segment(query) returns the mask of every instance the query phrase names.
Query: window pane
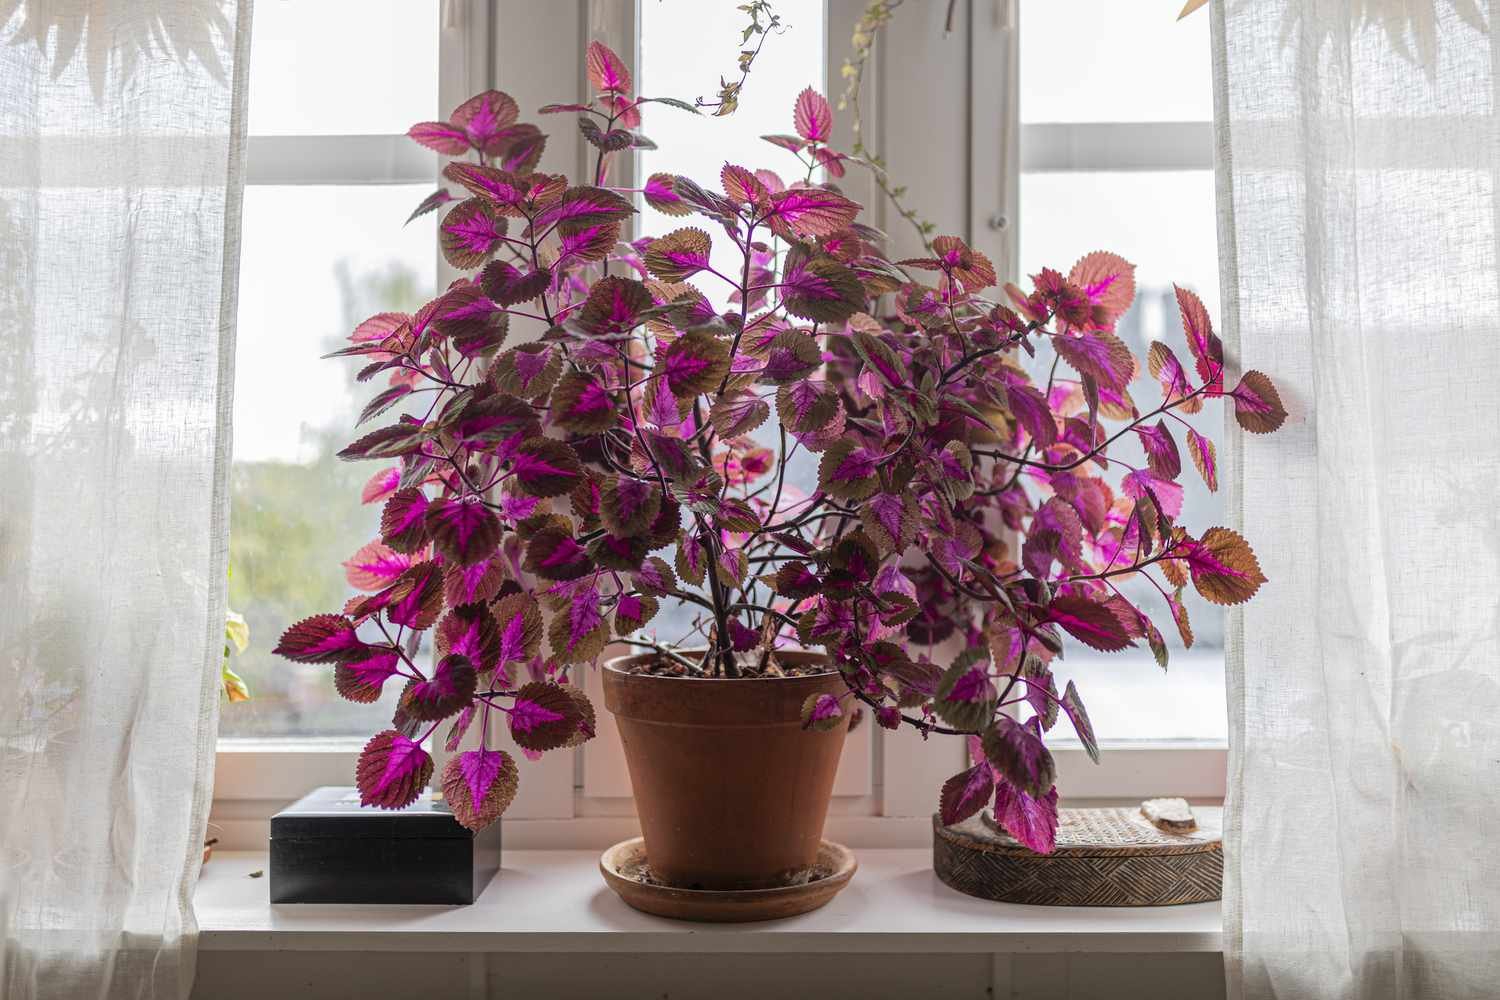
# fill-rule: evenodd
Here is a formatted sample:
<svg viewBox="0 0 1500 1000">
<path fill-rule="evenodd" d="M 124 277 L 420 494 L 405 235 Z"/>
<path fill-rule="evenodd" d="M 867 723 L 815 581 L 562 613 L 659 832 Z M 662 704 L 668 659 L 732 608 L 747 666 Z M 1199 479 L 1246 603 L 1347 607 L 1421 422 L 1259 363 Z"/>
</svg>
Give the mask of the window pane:
<svg viewBox="0 0 1500 1000">
<path fill-rule="evenodd" d="M 823 0 L 781 0 L 773 6 L 788 29 L 768 39 L 753 66 L 736 113 L 723 119 L 646 105 L 642 129 L 660 148 L 639 153 L 639 177 L 662 171 L 686 175 L 711 190 L 720 190 L 719 173 L 726 161 L 752 169 L 770 168 L 787 183 L 806 176 L 793 154 L 762 140 L 761 135 L 794 132 L 792 114 L 797 95 L 808 86 L 824 92 L 825 25 Z M 645 95 L 714 99 L 719 78 L 734 70 L 741 32 L 748 20 L 735 4 L 705 4 L 698 0 L 651 0 L 640 5 L 641 38 L 640 92 Z M 704 638 L 691 632 L 697 608 L 666 602 L 648 629 L 665 641 L 704 645 Z M 800 450 L 789 463 L 781 512 L 816 489 L 817 456 Z M 664 215 L 641 203 L 641 235 L 660 235 L 683 226 L 703 223 Z M 711 259 L 721 273 L 738 274 L 740 257 L 717 228 L 711 226 L 714 243 Z M 692 281 L 721 309 L 728 307 L 730 285 L 705 273 Z M 774 426 L 767 423 L 753 434 L 766 447 L 777 447 Z M 675 549 L 662 554 L 672 562 Z"/>
<path fill-rule="evenodd" d="M 1212 100 L 1208 11 L 1201 11 L 1177 23 L 1174 5 L 1094 0 L 1050 0 L 1044 3 L 1020 3 L 1020 109 L 1022 122 L 1201 121 L 1212 119 Z"/>
<path fill-rule="evenodd" d="M 721 118 L 647 104 L 642 129 L 660 148 L 639 153 L 640 177 L 659 171 L 685 175 L 712 191 L 720 190 L 719 174 L 726 161 L 752 169 L 769 168 L 787 182 L 804 178 L 805 172 L 792 153 L 763 141 L 761 135 L 793 133 L 793 108 L 797 95 L 807 86 L 824 92 L 825 28 L 822 0 L 783 0 L 773 6 L 787 30 L 768 38 L 750 73 L 735 114 Z M 641 4 L 641 57 L 640 90 L 643 95 L 714 99 L 719 79 L 735 70 L 741 32 L 749 20 L 733 3 L 705 4 L 698 0 L 654 0 Z M 641 235 L 659 235 L 694 222 L 666 216 L 642 204 Z M 737 273 L 736 254 L 717 230 L 711 260 L 724 273 Z M 709 275 L 697 285 L 721 307 L 727 304 L 727 284 Z"/>
<path fill-rule="evenodd" d="M 1173 282 L 1196 291 L 1217 321 L 1219 301 L 1213 179 L 1210 171 L 1130 173 L 1081 172 L 1024 174 L 1021 185 L 1020 271 L 1029 276 L 1045 265 L 1066 272 L 1081 255 L 1099 249 L 1117 252 L 1136 264 L 1137 298 L 1116 330 L 1140 359 L 1152 340 L 1164 339 L 1180 358 L 1188 358 L 1172 289 Z M 1197 641 L 1191 650 L 1183 650 L 1163 599 L 1150 584 L 1138 579 L 1122 590 L 1158 624 L 1171 649 L 1169 671 L 1164 675 L 1147 649 L 1104 655 L 1072 642 L 1056 670 L 1060 686 L 1075 678 L 1100 739 L 1223 739 L 1226 735 L 1223 678 L 1224 611 L 1188 592 L 1187 605 Z M 1185 488 L 1181 522 L 1195 533 L 1226 521 L 1222 494 L 1208 492 L 1187 458 L 1183 423 L 1166 420 L 1183 454 L 1184 472 L 1178 480 Z M 1183 420 L 1217 442 L 1223 437 L 1224 411 L 1216 402 Z M 1144 370 L 1130 390 L 1142 412 L 1154 408 L 1161 400 L 1158 386 Z M 1111 455 L 1138 469 L 1146 463 L 1137 438 L 1131 434 L 1111 448 Z M 1071 733 L 1065 717 L 1056 732 L 1062 737 Z"/>
<path fill-rule="evenodd" d="M 220 731 L 225 736 L 366 735 L 389 715 L 392 705 L 356 705 L 336 696 L 329 667 L 296 665 L 270 653 L 286 626 L 313 613 L 337 610 L 353 592 L 340 564 L 376 535 L 379 505 L 360 506 L 360 489 L 381 464 L 341 462 L 332 456 L 350 440 L 358 410 L 375 388 L 353 382 L 359 358 L 320 360 L 320 356 L 341 346 L 358 321 L 387 309 L 409 311 L 430 297 L 435 283 L 435 223 L 431 215 L 402 228 L 402 220 L 431 188 L 418 185 L 350 187 L 253 187 L 246 188 L 239 307 L 231 503 L 230 606 L 247 617 L 252 645 L 232 663 L 251 688 L 251 701 L 224 706 Z"/>
<path fill-rule="evenodd" d="M 250 71 L 249 128 L 251 135 L 404 133 L 412 123 L 437 117 L 438 5 L 402 0 L 263 0 L 255 8 Z"/>
</svg>

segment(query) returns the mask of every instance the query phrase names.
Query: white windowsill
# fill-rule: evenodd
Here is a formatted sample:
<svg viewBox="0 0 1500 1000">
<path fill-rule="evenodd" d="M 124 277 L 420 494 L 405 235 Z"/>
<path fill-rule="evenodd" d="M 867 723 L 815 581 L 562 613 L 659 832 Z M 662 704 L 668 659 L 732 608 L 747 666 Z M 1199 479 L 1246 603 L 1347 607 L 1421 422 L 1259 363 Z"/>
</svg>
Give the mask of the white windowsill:
<svg viewBox="0 0 1500 1000">
<path fill-rule="evenodd" d="M 1119 954 L 1220 952 L 1221 919 L 1219 903 L 1152 908 L 1079 908 L 1022 906 L 977 900 L 947 888 L 932 874 L 930 850 L 859 850 L 860 869 L 848 887 L 820 911 L 783 920 L 741 925 L 694 924 L 657 918 L 629 909 L 603 884 L 594 851 L 505 851 L 502 871 L 473 906 L 270 905 L 266 877 L 250 878 L 249 873 L 267 868 L 267 855 L 255 852 L 217 852 L 205 867 L 194 898 L 202 951 L 432 952 L 873 953 L 1108 953 Z"/>
</svg>

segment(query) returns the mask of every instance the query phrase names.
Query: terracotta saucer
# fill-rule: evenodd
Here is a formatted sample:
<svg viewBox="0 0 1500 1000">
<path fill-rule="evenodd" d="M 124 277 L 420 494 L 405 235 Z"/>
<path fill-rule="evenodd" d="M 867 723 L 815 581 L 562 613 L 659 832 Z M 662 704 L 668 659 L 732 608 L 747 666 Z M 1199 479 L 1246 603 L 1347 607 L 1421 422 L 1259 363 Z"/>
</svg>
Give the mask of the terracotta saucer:
<svg viewBox="0 0 1500 1000">
<path fill-rule="evenodd" d="M 644 881 L 635 874 L 645 862 L 644 839 L 634 838 L 619 843 L 604 851 L 600 859 L 600 870 L 607 884 L 632 908 L 663 917 L 704 922 L 745 922 L 775 919 L 805 913 L 823 906 L 849 882 L 858 867 L 853 852 L 843 845 L 824 840 L 819 850 L 818 864 L 832 874 L 804 884 L 766 889 L 734 890 L 699 890 L 675 888 Z"/>
</svg>

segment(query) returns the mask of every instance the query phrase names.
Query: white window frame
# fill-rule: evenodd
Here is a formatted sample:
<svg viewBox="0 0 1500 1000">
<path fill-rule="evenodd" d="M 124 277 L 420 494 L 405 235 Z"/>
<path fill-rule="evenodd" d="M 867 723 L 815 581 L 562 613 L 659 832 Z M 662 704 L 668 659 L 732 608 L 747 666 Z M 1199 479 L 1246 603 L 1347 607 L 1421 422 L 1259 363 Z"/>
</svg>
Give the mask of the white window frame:
<svg viewBox="0 0 1500 1000">
<path fill-rule="evenodd" d="M 1013 0 L 958 0 L 953 35 L 943 32 L 947 3 L 905 3 L 871 58 L 864 101 L 866 145 L 883 156 L 896 183 L 907 183 L 913 208 L 992 257 L 1001 275 L 1016 275 L 1020 173 L 1035 171 L 1207 169 L 1212 165 L 1211 123 L 1019 124 L 1017 52 L 1020 4 Z M 589 38 L 604 40 L 636 65 L 637 4 L 615 0 L 442 0 L 439 103 L 444 111 L 488 86 L 501 86 L 526 109 L 587 91 L 580 54 Z M 856 846 L 925 846 L 940 782 L 965 765 L 963 740 L 922 740 L 914 731 L 885 732 L 867 722 L 854 744 L 829 819 L 830 834 Z M 603 711 L 595 671 L 588 682 L 600 710 L 600 737 L 572 755 L 552 754 L 524 765 L 521 791 L 507 815 L 507 843 L 515 847 L 596 847 L 633 834 L 636 828 L 612 719 Z M 228 847 L 263 847 L 270 814 L 317 784 L 349 784 L 362 739 L 311 738 L 284 740 L 222 739 L 218 749 L 212 832 Z M 1133 741 L 1106 743 L 1102 764 L 1094 765 L 1075 741 L 1055 746 L 1059 782 L 1071 804 L 1128 802 L 1163 793 L 1216 802 L 1224 796 L 1227 750 L 1221 741 Z M 247 184 L 380 184 L 436 181 L 439 160 L 401 135 L 251 137 Z M 838 72 L 865 0 L 826 0 L 828 92 L 835 105 L 842 85 Z M 866 175 L 852 169 L 844 184 L 868 208 L 871 221 L 891 234 L 895 256 L 913 255 L 921 248 Z M 549 129 L 548 161 L 582 168 L 588 151 L 575 131 L 562 125 Z M 836 115 L 835 143 L 850 145 L 849 115 Z M 436 248 L 440 288 L 453 277 Z M 617 181 L 629 185 L 633 165 Z"/>
</svg>

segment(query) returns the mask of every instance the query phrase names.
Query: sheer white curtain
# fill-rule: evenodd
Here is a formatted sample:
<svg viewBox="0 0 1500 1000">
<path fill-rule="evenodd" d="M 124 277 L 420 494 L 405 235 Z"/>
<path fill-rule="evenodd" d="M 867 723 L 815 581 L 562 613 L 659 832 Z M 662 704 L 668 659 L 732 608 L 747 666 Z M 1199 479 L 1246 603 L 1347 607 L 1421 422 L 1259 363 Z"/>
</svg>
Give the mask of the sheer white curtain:
<svg viewBox="0 0 1500 1000">
<path fill-rule="evenodd" d="M 1213 3 L 1219 154 L 1220 239 L 1229 347 L 1240 365 L 1272 374 L 1293 417 L 1277 436 L 1234 439 L 1230 451 L 1237 509 L 1271 582 L 1243 613 L 1231 645 L 1231 784 L 1226 847 L 1226 954 L 1230 998 L 1491 998 L 1500 995 L 1500 403 L 1500 272 L 1496 222 L 1500 215 L 1500 51 L 1487 4 L 1467 0 L 1227 0 Z"/>
<path fill-rule="evenodd" d="M 7 998 L 186 997 L 193 978 L 192 886 L 197 876 L 212 780 L 227 550 L 226 485 L 250 0 L 0 0 L 0 995 Z"/>
</svg>

